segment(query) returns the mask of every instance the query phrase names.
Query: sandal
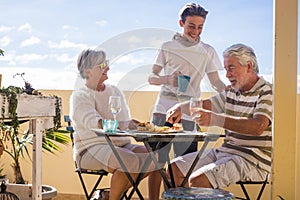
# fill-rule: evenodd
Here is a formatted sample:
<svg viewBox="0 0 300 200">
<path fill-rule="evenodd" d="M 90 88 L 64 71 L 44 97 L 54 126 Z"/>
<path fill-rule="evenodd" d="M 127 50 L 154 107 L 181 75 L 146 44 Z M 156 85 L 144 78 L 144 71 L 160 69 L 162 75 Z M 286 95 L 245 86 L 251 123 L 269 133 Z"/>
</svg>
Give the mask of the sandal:
<svg viewBox="0 0 300 200">
<path fill-rule="evenodd" d="M 109 200 L 109 188 L 102 188 L 104 189 L 97 190 L 95 196 L 94 195 L 93 200 Z"/>
</svg>

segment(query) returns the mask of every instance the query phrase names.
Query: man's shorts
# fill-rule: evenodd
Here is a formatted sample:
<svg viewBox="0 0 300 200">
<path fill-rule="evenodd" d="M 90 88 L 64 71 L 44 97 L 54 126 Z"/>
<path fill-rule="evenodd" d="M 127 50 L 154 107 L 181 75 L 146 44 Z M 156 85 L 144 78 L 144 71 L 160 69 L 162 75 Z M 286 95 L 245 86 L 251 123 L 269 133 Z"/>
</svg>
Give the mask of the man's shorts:
<svg viewBox="0 0 300 200">
<path fill-rule="evenodd" d="M 266 179 L 268 172 L 256 166 L 240 156 L 222 152 L 212 148 L 205 151 L 197 163 L 193 171 L 192 175 L 196 175 L 205 174 L 209 180 L 213 188 L 222 188 L 227 187 L 231 184 L 235 183 L 240 180 L 257 181 L 261 181 Z M 173 160 L 185 177 L 187 173 L 198 152 L 188 154 Z"/>
</svg>

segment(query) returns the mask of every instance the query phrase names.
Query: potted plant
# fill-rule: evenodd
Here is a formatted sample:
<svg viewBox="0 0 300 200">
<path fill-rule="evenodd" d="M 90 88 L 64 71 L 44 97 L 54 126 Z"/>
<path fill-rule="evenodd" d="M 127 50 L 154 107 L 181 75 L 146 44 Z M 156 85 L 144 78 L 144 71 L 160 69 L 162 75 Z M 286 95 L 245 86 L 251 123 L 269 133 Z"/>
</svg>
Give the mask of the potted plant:
<svg viewBox="0 0 300 200">
<path fill-rule="evenodd" d="M 10 86 L 8 88 L 4 88 L 0 89 L 0 93 L 9 104 L 8 109 L 9 114 L 10 122 L 5 122 L 4 117 L 4 106 L 2 106 L 2 118 L 0 121 L 0 147 L 2 142 L 5 147 L 3 151 L 9 155 L 13 160 L 12 166 L 14 171 L 15 178 L 14 183 L 25 183 L 21 170 L 20 162 L 20 158 L 30 157 L 28 150 L 27 145 L 33 143 L 32 138 L 33 135 L 27 131 L 23 133 L 20 133 L 19 130 L 20 123 L 17 116 L 16 110 L 18 102 L 17 99 L 17 95 L 27 90 L 27 92 L 30 85 L 27 81 L 27 83 L 23 89 L 18 87 Z M 55 143 L 68 144 L 70 141 L 69 132 L 64 130 L 58 130 L 61 126 L 60 117 L 60 101 L 57 96 L 56 116 L 54 117 L 54 121 L 53 128 L 48 129 L 44 131 L 43 136 L 42 145 L 43 149 L 51 153 L 63 150 Z M 29 90 L 32 92 L 33 90 Z"/>
<path fill-rule="evenodd" d="M 29 158 L 31 161 L 30 155 L 28 149 L 28 145 L 33 144 L 33 134 L 28 131 L 22 132 L 19 131 L 20 123 L 16 110 L 18 105 L 18 97 L 21 93 L 25 93 L 31 95 L 41 95 L 40 91 L 34 90 L 31 86 L 31 84 L 25 81 L 23 77 L 24 73 L 15 75 L 21 75 L 21 76 L 25 82 L 25 87 L 23 88 L 12 86 L 5 88 L 0 88 L 0 94 L 3 100 L 1 110 L 2 116 L 0 116 L 0 156 L 2 151 L 7 154 L 12 158 L 12 166 L 14 173 L 14 183 L 18 184 L 22 184 L 26 183 L 23 177 L 20 163 L 20 159 L 24 159 Z M 60 152 L 62 150 L 59 144 L 68 145 L 71 141 L 69 134 L 70 132 L 65 130 L 61 130 L 61 99 L 56 96 L 52 96 L 56 98 L 55 109 L 55 115 L 53 119 L 53 127 L 48 129 L 44 130 L 42 136 L 42 146 L 43 150 L 52 153 Z M 5 113 L 8 113 L 10 121 L 5 120 Z M 43 196 L 44 199 L 44 193 Z"/>
</svg>

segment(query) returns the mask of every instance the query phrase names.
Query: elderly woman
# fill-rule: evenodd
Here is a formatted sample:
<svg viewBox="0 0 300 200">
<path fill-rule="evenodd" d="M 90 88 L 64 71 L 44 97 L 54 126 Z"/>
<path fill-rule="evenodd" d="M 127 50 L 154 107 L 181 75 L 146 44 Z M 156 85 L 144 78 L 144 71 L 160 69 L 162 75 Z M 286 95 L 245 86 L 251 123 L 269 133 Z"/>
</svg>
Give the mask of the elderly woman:
<svg viewBox="0 0 300 200">
<path fill-rule="evenodd" d="M 106 141 L 104 137 L 99 137 L 90 129 L 94 128 L 102 128 L 102 119 L 113 119 L 111 111 L 109 107 L 109 98 L 111 95 L 116 96 L 121 96 L 121 109 L 117 116 L 120 129 L 126 129 L 130 126 L 134 126 L 137 122 L 130 119 L 130 113 L 123 94 L 116 86 L 103 83 L 109 78 L 107 74 L 109 68 L 105 52 L 100 50 L 92 50 L 88 49 L 83 51 L 78 58 L 77 65 L 81 78 L 85 80 L 85 85 L 75 90 L 71 96 L 70 115 L 74 124 L 74 158 L 80 167 L 90 169 L 103 169 L 112 174 L 109 199 L 119 199 L 122 195 L 131 185 L 126 175 L 121 169 L 120 165 Z M 140 145 L 131 144 L 130 138 L 124 137 L 113 137 L 112 140 L 123 161 L 134 179 L 136 178 L 139 171 L 146 158 L 145 153 L 147 152 L 145 147 Z M 149 186 L 152 186 L 151 181 L 155 181 L 149 178 Z M 151 175 L 151 173 L 145 173 L 147 175 Z"/>
</svg>

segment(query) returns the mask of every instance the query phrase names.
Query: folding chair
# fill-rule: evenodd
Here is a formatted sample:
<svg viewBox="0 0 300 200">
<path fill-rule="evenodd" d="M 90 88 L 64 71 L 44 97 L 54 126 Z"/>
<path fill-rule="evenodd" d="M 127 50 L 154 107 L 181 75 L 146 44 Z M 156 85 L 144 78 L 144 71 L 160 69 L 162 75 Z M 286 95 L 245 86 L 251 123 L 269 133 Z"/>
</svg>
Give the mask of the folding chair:
<svg viewBox="0 0 300 200">
<path fill-rule="evenodd" d="M 85 169 L 78 167 L 78 166 L 75 161 L 75 165 L 76 169 L 75 172 L 77 172 L 81 182 L 85 195 L 87 199 L 88 200 L 90 200 L 96 191 L 96 190 L 100 190 L 100 191 L 105 189 L 107 188 L 103 188 L 99 189 L 98 187 L 103 177 L 108 175 L 108 172 L 104 170 L 91 170 Z M 90 194 L 88 191 L 83 178 L 82 174 L 97 175 L 98 175 L 98 178 L 94 185 L 94 186 L 90 192 Z"/>
<path fill-rule="evenodd" d="M 81 168 L 77 163 L 75 160 L 75 166 L 76 170 L 75 171 L 78 175 L 82 186 L 87 200 L 93 199 L 92 198 L 92 197 L 97 190 L 100 190 L 100 193 L 106 189 L 110 189 L 108 188 L 98 188 L 103 177 L 108 175 L 108 172 L 104 170 L 93 170 Z M 94 175 L 98 176 L 98 178 L 95 183 L 91 191 L 89 192 L 86 186 L 83 176 L 83 174 L 88 175 Z M 70 130 L 72 143 L 73 143 L 73 134 L 74 130 L 71 123 L 72 122 L 69 116 L 67 115 L 64 116 L 64 121 L 68 123 L 68 125 L 66 128 L 69 132 Z M 121 198 L 122 200 L 123 198 L 127 199 L 126 193 L 125 192 Z"/>
<path fill-rule="evenodd" d="M 261 185 L 258 195 L 256 199 L 259 200 L 260 200 L 261 197 L 265 188 L 266 184 L 270 183 L 268 181 L 268 176 L 270 175 L 267 175 L 265 180 L 261 181 L 239 181 L 235 183 L 238 184 L 241 186 L 241 190 L 242 189 L 245 196 L 245 198 L 237 197 L 236 198 L 236 199 L 249 200 L 250 200 L 250 198 L 245 186 L 246 185 Z"/>
</svg>

